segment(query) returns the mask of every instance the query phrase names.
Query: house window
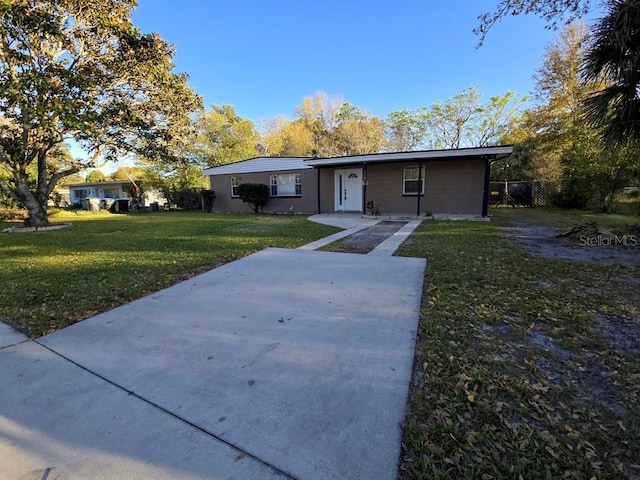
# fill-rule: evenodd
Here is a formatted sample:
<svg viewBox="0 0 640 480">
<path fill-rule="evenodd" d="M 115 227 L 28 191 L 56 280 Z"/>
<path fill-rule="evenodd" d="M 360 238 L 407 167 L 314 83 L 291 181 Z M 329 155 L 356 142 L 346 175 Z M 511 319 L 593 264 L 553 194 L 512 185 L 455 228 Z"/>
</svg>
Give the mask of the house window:
<svg viewBox="0 0 640 480">
<path fill-rule="evenodd" d="M 419 167 L 415 166 L 411 167 L 404 167 L 403 188 L 403 195 L 417 195 L 419 190 L 419 194 L 424 194 L 424 180 L 425 176 L 424 167 L 422 167 L 422 171 L 420 176 Z"/>
<path fill-rule="evenodd" d="M 90 197 L 90 190 L 88 189 L 76 189 L 78 190 L 74 190 L 75 199 L 78 200 L 86 199 L 86 198 Z"/>
<path fill-rule="evenodd" d="M 117 193 L 118 193 L 116 189 L 104 189 L 104 198 L 114 199 L 118 197 Z"/>
<path fill-rule="evenodd" d="M 275 174 L 270 176 L 270 193 L 272 197 L 281 197 L 302 196 L 301 174 L 297 174 Z"/>
<path fill-rule="evenodd" d="M 238 188 L 240 184 L 240 177 L 236 177 L 234 176 L 230 178 L 231 182 L 231 198 L 235 198 L 239 197 L 239 193 Z"/>
</svg>

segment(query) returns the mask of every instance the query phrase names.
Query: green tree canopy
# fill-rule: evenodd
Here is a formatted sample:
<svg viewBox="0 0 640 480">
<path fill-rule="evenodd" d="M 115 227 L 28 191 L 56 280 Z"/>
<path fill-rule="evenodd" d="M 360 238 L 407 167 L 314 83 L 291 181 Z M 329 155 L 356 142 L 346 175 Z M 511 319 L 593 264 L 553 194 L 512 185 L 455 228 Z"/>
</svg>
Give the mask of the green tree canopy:
<svg viewBox="0 0 640 480">
<path fill-rule="evenodd" d="M 213 105 L 210 111 L 200 115 L 196 122 L 197 136 L 195 146 L 189 150 L 203 165 L 212 166 L 217 166 L 235 162 L 257 156 L 259 152 L 257 147 L 259 142 L 259 136 L 252 121 L 240 117 L 235 111 L 233 106 L 225 104 L 221 106 Z"/>
<path fill-rule="evenodd" d="M 288 117 L 280 116 L 273 119 L 266 121 L 262 127 L 263 133 L 260 145 L 263 154 L 270 156 L 285 157 L 298 157 L 311 156 L 314 149 L 313 135 L 303 120 L 299 119 L 291 121 Z"/>
<path fill-rule="evenodd" d="M 385 148 L 387 142 L 384 132 L 385 124 L 381 119 L 355 105 L 345 101 L 339 96 L 329 97 L 325 92 L 319 92 L 313 96 L 305 97 L 295 109 L 295 119 L 291 120 L 285 117 L 278 117 L 264 124 L 261 146 L 265 154 L 275 156 L 320 156 L 327 157 L 379 152 Z"/>
<path fill-rule="evenodd" d="M 611 212 L 615 207 L 616 194 L 625 186 L 631 184 L 638 173 L 638 150 L 627 146 L 614 145 L 608 147 L 603 144 L 600 127 L 589 124 L 585 118 L 583 101 L 594 91 L 601 91 L 606 84 L 599 78 L 585 79 L 581 74 L 582 65 L 591 45 L 589 38 L 590 30 L 581 23 L 565 25 L 557 39 L 547 46 L 541 67 L 537 70 L 534 97 L 535 105 L 525 113 L 522 120 L 513 132 L 519 144 L 509 162 L 510 172 L 497 172 L 501 175 L 518 173 L 519 177 L 501 179 L 538 179 L 555 181 L 560 188 L 555 202 L 561 206 L 577 208 L 591 207 L 603 211 Z"/>
<path fill-rule="evenodd" d="M 526 165 L 524 169 L 530 178 L 554 181 L 558 181 L 563 172 L 562 159 L 566 152 L 574 148 L 576 138 L 586 139 L 591 137 L 578 131 L 586 128 L 583 119 L 581 103 L 589 91 L 597 87 L 593 84 L 586 84 L 581 80 L 581 67 L 588 43 L 588 30 L 583 23 L 565 25 L 557 38 L 546 47 L 542 65 L 535 72 L 534 106 L 526 112 L 519 126 L 527 133 L 520 139 L 521 147 L 526 143 L 526 154 L 521 159 Z"/>
<path fill-rule="evenodd" d="M 117 169 L 111 176 L 113 180 L 134 180 L 139 179 L 144 177 L 144 171 L 141 167 L 135 166 L 122 166 Z"/>
<path fill-rule="evenodd" d="M 521 109 L 527 97 L 519 97 L 513 92 L 494 96 L 484 103 L 481 101 L 482 95 L 475 86 L 464 90 L 450 99 L 436 103 L 421 111 L 420 116 L 425 123 L 426 134 L 423 138 L 422 145 L 433 149 L 489 146 L 499 143 L 502 138 L 507 135 L 519 118 Z"/>
<path fill-rule="evenodd" d="M 128 151 L 152 158 L 171 158 L 190 113 L 200 107 L 200 100 L 187 85 L 185 74 L 172 73 L 174 48 L 155 34 L 143 34 L 131 24 L 131 12 L 136 0 L 14 0 L 0 4 L 2 19 L 0 26 L 0 167 L 7 175 L 0 176 L 0 189 L 28 209 L 34 225 L 47 223 L 47 199 L 59 180 L 82 169 L 93 166 L 98 159 L 116 160 Z M 51 154 L 67 140 L 73 140 L 89 153 L 85 159 L 53 159 Z"/>
<path fill-rule="evenodd" d="M 103 182 L 108 180 L 107 176 L 101 171 L 99 170 L 93 170 L 86 175 L 85 180 L 87 182 Z"/>
<path fill-rule="evenodd" d="M 416 150 L 422 144 L 428 133 L 428 116 L 427 109 L 423 108 L 415 110 L 410 110 L 406 109 L 393 112 L 386 116 L 385 123 L 386 134 L 388 141 L 388 147 L 390 151 L 409 151 Z"/>
<path fill-rule="evenodd" d="M 332 155 L 355 155 L 380 152 L 385 149 L 387 143 L 384 133 L 384 123 L 380 118 L 376 117 L 354 105 L 345 101 L 341 106 L 336 118 L 336 124 L 332 131 L 328 132 L 331 142 L 326 142 L 332 146 L 332 150 L 328 152 Z"/>
</svg>

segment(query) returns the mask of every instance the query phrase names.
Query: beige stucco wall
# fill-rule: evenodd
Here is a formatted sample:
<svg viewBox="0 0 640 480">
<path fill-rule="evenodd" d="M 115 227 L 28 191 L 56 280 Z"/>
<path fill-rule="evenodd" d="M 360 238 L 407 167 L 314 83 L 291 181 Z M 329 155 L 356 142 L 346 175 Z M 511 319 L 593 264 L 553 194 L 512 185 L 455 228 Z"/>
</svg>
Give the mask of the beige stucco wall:
<svg viewBox="0 0 640 480">
<path fill-rule="evenodd" d="M 216 197 L 213 208 L 213 212 L 252 212 L 251 208 L 240 199 L 231 197 L 231 177 L 240 177 L 242 183 L 261 183 L 269 185 L 271 174 L 278 174 L 301 173 L 302 197 L 270 197 L 263 210 L 266 213 L 317 213 L 317 172 L 311 168 L 305 170 L 249 173 L 237 174 L 213 175 L 209 176 L 211 187 L 216 192 Z"/>
</svg>

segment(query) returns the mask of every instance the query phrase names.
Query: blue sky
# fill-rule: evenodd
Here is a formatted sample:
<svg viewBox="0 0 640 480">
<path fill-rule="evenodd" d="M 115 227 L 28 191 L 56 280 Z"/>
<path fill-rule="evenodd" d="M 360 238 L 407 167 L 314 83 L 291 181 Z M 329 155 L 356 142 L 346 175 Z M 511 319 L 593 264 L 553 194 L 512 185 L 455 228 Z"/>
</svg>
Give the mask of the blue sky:
<svg viewBox="0 0 640 480">
<path fill-rule="evenodd" d="M 544 29 L 543 22 L 534 17 L 510 17 L 493 27 L 482 47 L 476 48 L 478 39 L 471 30 L 478 24 L 477 16 L 495 6 L 496 0 L 423 1 L 351 0 L 313 2 L 305 0 L 140 0 L 133 14 L 134 24 L 146 33 L 155 32 L 176 46 L 176 70 L 190 74 L 190 86 L 203 97 L 207 109 L 213 104 L 232 104 L 239 115 L 255 122 L 282 114 L 290 116 L 303 98 L 320 91 L 336 95 L 377 115 L 384 116 L 394 110 L 419 108 L 446 99 L 471 86 L 477 86 L 485 98 L 512 90 L 521 95 L 530 93 L 534 84 L 533 76 L 540 63 L 546 45 L 558 33 Z"/>
</svg>

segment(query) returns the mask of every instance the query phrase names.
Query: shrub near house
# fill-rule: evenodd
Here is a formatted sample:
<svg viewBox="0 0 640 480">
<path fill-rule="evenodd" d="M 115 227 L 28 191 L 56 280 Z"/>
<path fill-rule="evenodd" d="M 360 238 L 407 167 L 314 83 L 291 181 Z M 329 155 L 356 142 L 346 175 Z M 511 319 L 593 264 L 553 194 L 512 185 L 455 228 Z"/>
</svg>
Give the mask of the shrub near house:
<svg viewBox="0 0 640 480">
<path fill-rule="evenodd" d="M 267 202 L 269 198 L 269 188 L 267 185 L 258 183 L 243 183 L 238 186 L 238 194 L 241 200 L 249 205 L 255 213 L 259 213 Z"/>
</svg>

